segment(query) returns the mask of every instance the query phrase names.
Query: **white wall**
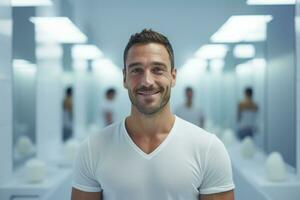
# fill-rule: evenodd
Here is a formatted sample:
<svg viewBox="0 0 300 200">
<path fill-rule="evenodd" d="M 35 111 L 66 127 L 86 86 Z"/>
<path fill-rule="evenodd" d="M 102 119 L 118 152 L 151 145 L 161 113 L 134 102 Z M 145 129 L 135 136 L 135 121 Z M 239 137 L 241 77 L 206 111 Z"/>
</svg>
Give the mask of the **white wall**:
<svg viewBox="0 0 300 200">
<path fill-rule="evenodd" d="M 0 181 L 4 180 L 11 174 L 12 170 L 12 79 L 11 52 L 12 24 L 11 9 L 9 0 L 0 0 L 0 157 L 1 161 L 0 170 Z"/>
<path fill-rule="evenodd" d="M 267 38 L 267 59 L 266 78 L 267 76 L 266 88 L 267 102 L 266 100 L 267 118 L 266 128 L 267 134 L 267 152 L 278 151 L 282 154 L 285 161 L 292 166 L 296 166 L 296 77 L 295 54 L 295 44 L 294 15 L 293 11 L 288 13 L 282 13 L 282 16 L 278 17 L 269 24 Z"/>
<path fill-rule="evenodd" d="M 300 176 L 300 69 L 300 61 L 299 63 L 300 55 L 300 19 L 299 21 L 300 13 L 300 0 L 297 0 L 296 9 L 296 54 L 296 64 L 297 68 L 296 73 L 296 105 L 297 109 L 296 118 L 296 122 L 297 126 L 296 127 L 296 139 L 297 141 L 296 146 L 296 150 L 297 168 L 297 173 L 299 178 Z"/>
<path fill-rule="evenodd" d="M 237 112 L 237 103 L 238 101 L 237 96 L 237 92 L 236 75 L 234 71 L 230 71 L 232 72 L 224 72 L 222 75 L 221 94 L 221 98 L 222 98 L 220 103 L 221 105 L 221 111 L 220 115 L 221 125 L 224 128 L 229 128 L 234 130 L 235 126 L 236 126 Z"/>
<path fill-rule="evenodd" d="M 11 13 L 10 0 L 0 0 L 0 158 L 1 162 L 0 169 L 0 182 L 4 180 L 11 174 L 12 170 L 12 73 L 11 58 L 12 28 L 12 20 Z"/>
</svg>

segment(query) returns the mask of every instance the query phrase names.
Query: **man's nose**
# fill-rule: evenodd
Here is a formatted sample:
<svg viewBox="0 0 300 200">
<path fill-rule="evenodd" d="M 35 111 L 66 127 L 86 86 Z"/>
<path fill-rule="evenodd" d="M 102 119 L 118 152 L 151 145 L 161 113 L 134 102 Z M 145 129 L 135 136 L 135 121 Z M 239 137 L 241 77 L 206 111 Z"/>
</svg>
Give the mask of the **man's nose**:
<svg viewBox="0 0 300 200">
<path fill-rule="evenodd" d="M 142 79 L 142 84 L 147 87 L 148 86 L 153 85 L 154 83 L 154 78 L 152 73 L 150 72 L 152 71 L 148 71 L 148 70 L 144 72 Z"/>
</svg>

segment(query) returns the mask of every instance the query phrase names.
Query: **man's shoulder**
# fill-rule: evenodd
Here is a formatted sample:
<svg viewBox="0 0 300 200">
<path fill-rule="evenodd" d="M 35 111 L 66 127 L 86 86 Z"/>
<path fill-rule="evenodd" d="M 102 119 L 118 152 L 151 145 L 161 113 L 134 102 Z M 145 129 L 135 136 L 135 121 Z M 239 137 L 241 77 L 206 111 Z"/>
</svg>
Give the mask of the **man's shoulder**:
<svg viewBox="0 0 300 200">
<path fill-rule="evenodd" d="M 85 158 L 87 158 L 94 162 L 98 162 L 99 160 L 104 158 L 108 152 L 116 146 L 118 140 L 119 129 L 121 122 L 116 122 L 104 128 L 97 132 L 95 132 L 89 135 L 81 144 L 79 151 L 79 155 L 84 155 L 84 156 L 88 155 L 90 156 Z"/>
</svg>

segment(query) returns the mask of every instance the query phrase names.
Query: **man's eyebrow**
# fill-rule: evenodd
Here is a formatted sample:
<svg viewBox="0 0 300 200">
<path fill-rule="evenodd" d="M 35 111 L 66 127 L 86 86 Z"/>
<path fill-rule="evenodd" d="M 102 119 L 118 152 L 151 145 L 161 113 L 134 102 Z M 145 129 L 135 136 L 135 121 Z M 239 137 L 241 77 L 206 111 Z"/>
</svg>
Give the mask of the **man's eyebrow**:
<svg viewBox="0 0 300 200">
<path fill-rule="evenodd" d="M 167 69 L 167 65 L 165 63 L 161 62 L 152 62 L 151 65 L 160 66 L 165 67 L 163 68 Z"/>
<path fill-rule="evenodd" d="M 167 65 L 165 63 L 157 61 L 153 62 L 152 61 L 150 65 L 155 66 L 160 66 L 166 69 L 167 69 Z M 127 68 L 129 69 L 134 67 L 141 66 L 142 66 L 142 63 L 138 62 L 132 62 L 134 63 L 130 63 Z"/>
<path fill-rule="evenodd" d="M 133 67 L 140 66 L 142 64 L 139 62 L 133 62 L 135 63 L 130 63 L 127 68 L 128 68 L 128 69 Z"/>
</svg>

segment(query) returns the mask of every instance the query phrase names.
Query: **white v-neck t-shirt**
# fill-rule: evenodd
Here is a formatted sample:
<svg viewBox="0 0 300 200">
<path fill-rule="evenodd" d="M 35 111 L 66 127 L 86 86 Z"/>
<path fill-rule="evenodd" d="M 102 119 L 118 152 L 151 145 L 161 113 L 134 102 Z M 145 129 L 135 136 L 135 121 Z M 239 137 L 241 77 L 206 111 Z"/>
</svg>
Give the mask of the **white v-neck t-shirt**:
<svg viewBox="0 0 300 200">
<path fill-rule="evenodd" d="M 102 191 L 104 200 L 194 200 L 199 199 L 199 194 L 209 194 L 227 191 L 234 189 L 230 159 L 226 150 L 222 143 L 215 135 L 211 134 L 196 126 L 176 116 L 174 125 L 166 138 L 154 151 L 149 154 L 144 153 L 132 140 L 128 134 L 125 127 L 125 120 L 111 125 L 102 130 L 101 133 L 90 136 L 82 145 L 79 151 L 74 168 L 74 176 L 73 187 L 79 190 L 87 192 L 97 192 Z"/>
</svg>

